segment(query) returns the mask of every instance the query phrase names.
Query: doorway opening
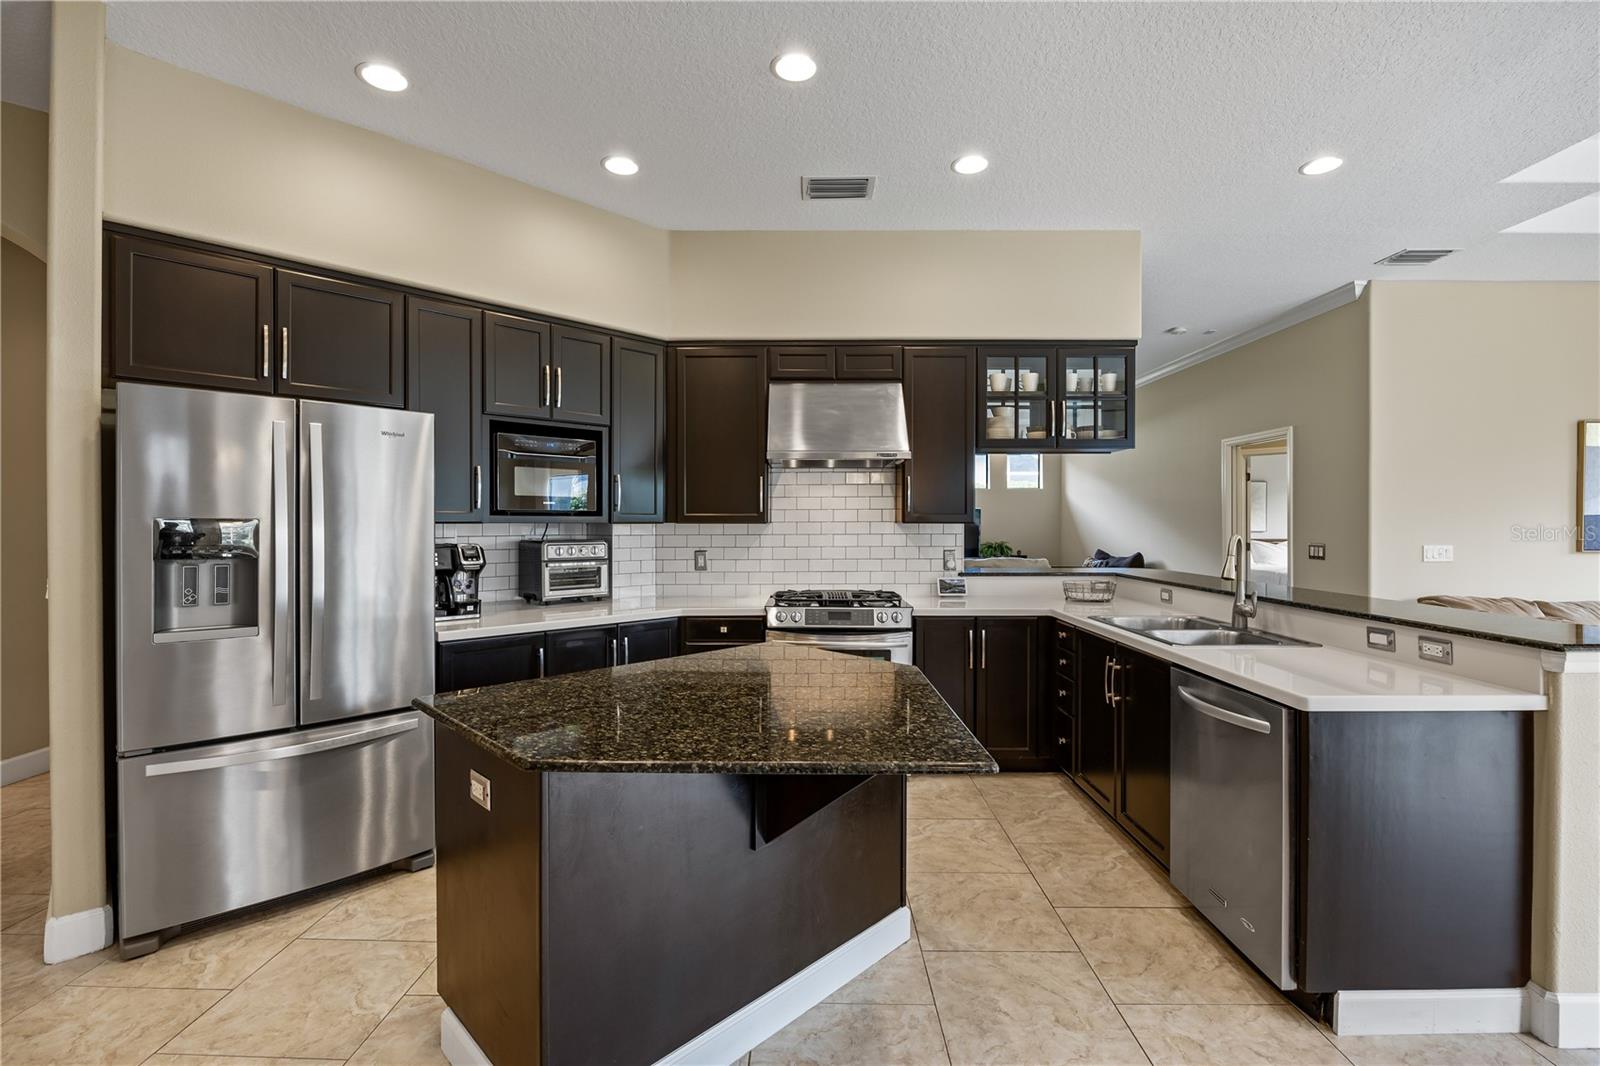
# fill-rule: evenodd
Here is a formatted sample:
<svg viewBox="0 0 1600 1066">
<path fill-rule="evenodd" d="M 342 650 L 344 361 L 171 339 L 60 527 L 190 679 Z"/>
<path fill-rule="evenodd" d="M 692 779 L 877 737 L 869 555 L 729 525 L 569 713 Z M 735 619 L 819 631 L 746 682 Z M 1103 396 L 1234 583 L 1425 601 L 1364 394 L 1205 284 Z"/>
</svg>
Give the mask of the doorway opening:
<svg viewBox="0 0 1600 1066">
<path fill-rule="evenodd" d="M 1293 512 L 1293 461 L 1292 426 L 1225 439 L 1222 444 L 1223 577 L 1233 577 L 1233 559 L 1226 549 L 1234 535 L 1245 539 L 1253 577 L 1277 583 L 1293 584 L 1292 520 Z"/>
</svg>

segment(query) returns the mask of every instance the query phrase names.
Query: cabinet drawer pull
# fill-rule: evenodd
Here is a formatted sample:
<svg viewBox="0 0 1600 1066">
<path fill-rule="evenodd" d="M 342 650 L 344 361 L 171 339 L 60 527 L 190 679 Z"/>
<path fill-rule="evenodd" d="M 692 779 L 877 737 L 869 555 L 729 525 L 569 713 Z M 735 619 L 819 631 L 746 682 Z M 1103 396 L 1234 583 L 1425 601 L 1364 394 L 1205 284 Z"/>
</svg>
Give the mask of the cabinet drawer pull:
<svg viewBox="0 0 1600 1066">
<path fill-rule="evenodd" d="M 560 408 L 562 405 L 562 397 L 563 393 L 562 384 L 562 368 L 558 365 L 555 369 L 555 407 Z"/>
<path fill-rule="evenodd" d="M 270 326 L 264 322 L 262 326 L 262 354 L 261 377 L 270 379 Z"/>
<path fill-rule="evenodd" d="M 967 634 L 968 653 L 967 660 L 967 667 L 970 671 L 974 666 L 974 653 L 973 630 L 969 627 Z"/>
<path fill-rule="evenodd" d="M 622 507 L 622 475 L 619 473 L 613 475 L 614 481 L 614 511 L 620 511 Z"/>
<path fill-rule="evenodd" d="M 547 362 L 543 367 L 543 375 L 541 401 L 540 406 L 547 407 L 551 405 L 551 367 Z"/>
<path fill-rule="evenodd" d="M 980 638 L 980 668 L 986 669 L 986 663 L 987 657 L 986 653 L 987 641 L 987 631 L 986 627 L 981 631 Z"/>
<path fill-rule="evenodd" d="M 482 505 L 482 466 L 474 463 L 473 473 L 472 509 L 477 511 Z"/>
<path fill-rule="evenodd" d="M 281 339 L 282 343 L 280 375 L 283 380 L 289 381 L 289 366 L 290 354 L 289 329 L 286 325 L 281 330 Z"/>
</svg>

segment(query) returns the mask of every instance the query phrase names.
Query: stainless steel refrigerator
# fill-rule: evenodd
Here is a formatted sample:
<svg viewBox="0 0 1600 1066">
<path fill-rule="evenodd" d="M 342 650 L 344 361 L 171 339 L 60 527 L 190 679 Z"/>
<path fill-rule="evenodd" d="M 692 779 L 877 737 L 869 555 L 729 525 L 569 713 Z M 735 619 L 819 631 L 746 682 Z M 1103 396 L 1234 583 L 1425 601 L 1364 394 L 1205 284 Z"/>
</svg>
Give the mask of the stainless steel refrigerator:
<svg viewBox="0 0 1600 1066">
<path fill-rule="evenodd" d="M 115 837 L 118 937 L 125 957 L 156 949 L 163 933 L 177 926 L 396 862 L 431 863 L 434 836 L 431 721 L 408 706 L 434 686 L 432 415 L 338 404 L 123 383 L 117 386 L 111 458 L 114 471 Z"/>
</svg>

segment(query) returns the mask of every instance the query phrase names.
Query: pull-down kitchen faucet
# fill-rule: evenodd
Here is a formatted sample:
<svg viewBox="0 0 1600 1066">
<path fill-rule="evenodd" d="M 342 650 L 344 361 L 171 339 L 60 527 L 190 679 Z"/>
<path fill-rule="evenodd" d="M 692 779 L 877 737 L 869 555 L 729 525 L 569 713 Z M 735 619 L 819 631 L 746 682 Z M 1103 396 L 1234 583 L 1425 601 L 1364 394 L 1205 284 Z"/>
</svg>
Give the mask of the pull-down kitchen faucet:
<svg viewBox="0 0 1600 1066">
<path fill-rule="evenodd" d="M 1235 584 L 1232 617 L 1232 627 L 1242 630 L 1247 629 L 1249 621 L 1257 615 L 1257 597 L 1253 591 L 1248 591 L 1250 572 L 1247 544 L 1243 536 L 1236 534 L 1230 538 L 1228 554 L 1233 564 L 1233 575 Z"/>
</svg>

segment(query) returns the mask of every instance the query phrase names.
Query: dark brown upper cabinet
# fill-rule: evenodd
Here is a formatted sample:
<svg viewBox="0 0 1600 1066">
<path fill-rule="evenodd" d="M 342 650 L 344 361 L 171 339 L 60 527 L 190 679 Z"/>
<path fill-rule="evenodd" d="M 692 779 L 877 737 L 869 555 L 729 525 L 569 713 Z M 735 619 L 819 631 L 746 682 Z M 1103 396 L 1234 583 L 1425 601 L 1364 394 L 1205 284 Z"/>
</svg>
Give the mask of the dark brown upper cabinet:
<svg viewBox="0 0 1600 1066">
<path fill-rule="evenodd" d="M 111 274 L 109 371 L 116 377 L 268 393 L 273 389 L 272 355 L 273 339 L 272 267 L 247 260 L 116 234 L 108 242 L 107 256 Z"/>
<path fill-rule="evenodd" d="M 610 418 L 611 337 L 607 334 L 566 326 L 554 326 L 551 331 L 551 363 L 552 367 L 551 418 L 573 423 L 607 425 Z"/>
<path fill-rule="evenodd" d="M 482 322 L 483 313 L 475 307 L 409 296 L 407 300 L 407 409 L 434 414 L 434 519 L 441 522 L 482 521 L 485 512 L 483 459 L 479 411 Z"/>
<path fill-rule="evenodd" d="M 666 414 L 666 352 L 662 345 L 620 338 L 612 339 L 611 466 L 612 476 L 610 508 L 612 522 L 660 522 L 665 520 L 667 456 Z"/>
<path fill-rule="evenodd" d="M 833 380 L 836 375 L 836 349 L 830 346 L 787 345 L 767 348 L 770 380 Z"/>
<path fill-rule="evenodd" d="M 836 375 L 839 380 L 901 380 L 903 375 L 903 348 L 895 345 L 838 346 L 836 358 Z"/>
<path fill-rule="evenodd" d="M 768 346 L 769 376 L 771 380 L 901 380 L 903 347 L 896 345 L 861 345 L 839 346 L 811 345 Z"/>
<path fill-rule="evenodd" d="M 767 351 L 764 347 L 684 346 L 674 348 L 671 365 L 669 424 L 669 520 L 689 522 L 766 522 Z"/>
<path fill-rule="evenodd" d="M 1133 447 L 1133 346 L 1086 344 L 1068 345 L 991 345 L 978 348 L 977 386 L 981 399 L 977 407 L 978 446 L 985 451 L 1109 452 Z"/>
<path fill-rule="evenodd" d="M 547 323 L 527 318 L 488 311 L 484 316 L 484 414 L 534 418 L 549 418 L 553 393 L 553 372 L 550 363 L 550 327 Z"/>
<path fill-rule="evenodd" d="M 911 458 L 901 465 L 900 522 L 969 522 L 974 504 L 974 428 L 970 415 L 974 405 L 974 349 L 969 347 L 906 347 L 904 354 L 906 399 Z"/>
<path fill-rule="evenodd" d="M 281 269 L 276 271 L 277 305 L 277 393 L 317 400 L 350 402 L 400 407 L 405 403 L 403 296 L 396 291 Z"/>
</svg>

